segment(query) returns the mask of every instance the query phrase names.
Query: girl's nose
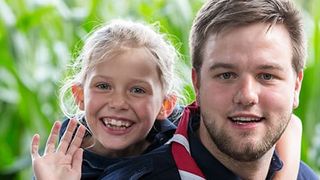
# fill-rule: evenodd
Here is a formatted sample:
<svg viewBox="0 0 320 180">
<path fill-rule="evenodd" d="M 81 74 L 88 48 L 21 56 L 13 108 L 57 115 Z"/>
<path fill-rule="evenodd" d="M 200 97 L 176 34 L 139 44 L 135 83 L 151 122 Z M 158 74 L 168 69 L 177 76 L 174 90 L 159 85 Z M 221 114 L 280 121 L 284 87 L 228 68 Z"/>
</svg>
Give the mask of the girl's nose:
<svg viewBox="0 0 320 180">
<path fill-rule="evenodd" d="M 109 100 L 109 106 L 111 109 L 124 110 L 128 109 L 128 105 L 127 102 L 125 95 L 124 95 L 120 93 L 114 92 L 111 96 Z"/>
</svg>

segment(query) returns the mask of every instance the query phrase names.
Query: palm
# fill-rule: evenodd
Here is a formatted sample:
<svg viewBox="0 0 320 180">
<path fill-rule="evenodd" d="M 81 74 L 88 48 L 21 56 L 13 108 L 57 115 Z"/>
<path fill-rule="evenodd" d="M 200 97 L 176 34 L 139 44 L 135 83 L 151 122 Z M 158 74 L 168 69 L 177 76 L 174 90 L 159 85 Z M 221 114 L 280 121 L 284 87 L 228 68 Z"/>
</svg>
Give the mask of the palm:
<svg viewBox="0 0 320 180">
<path fill-rule="evenodd" d="M 38 155 L 39 136 L 34 136 L 32 143 L 31 153 L 33 162 L 33 168 L 36 179 L 41 180 L 43 179 L 48 180 L 58 180 L 62 179 L 79 180 L 81 176 L 82 150 L 80 147 L 81 141 L 85 130 L 83 127 L 79 127 L 75 136 L 71 142 L 72 138 L 72 134 L 76 127 L 76 122 L 70 120 L 70 122 L 64 136 L 62 138 L 58 148 L 55 150 L 55 142 L 57 138 L 60 127 L 60 123 L 55 123 L 48 139 L 44 155 L 42 156 Z"/>
<path fill-rule="evenodd" d="M 49 178 L 56 179 L 60 179 L 63 177 L 55 177 L 55 175 L 64 174 L 70 174 L 69 178 L 70 177 L 76 177 L 78 176 L 76 175 L 81 173 L 76 171 L 78 170 L 73 170 L 71 164 L 71 162 L 72 158 L 63 154 L 58 152 L 59 153 L 54 153 L 48 154 L 45 156 L 35 159 L 34 164 L 34 168 L 35 176 L 38 177 L 45 177 L 46 174 L 52 174 Z M 80 177 L 79 177 L 75 179 L 80 179 Z M 54 169 L 54 174 L 53 172 Z"/>
</svg>

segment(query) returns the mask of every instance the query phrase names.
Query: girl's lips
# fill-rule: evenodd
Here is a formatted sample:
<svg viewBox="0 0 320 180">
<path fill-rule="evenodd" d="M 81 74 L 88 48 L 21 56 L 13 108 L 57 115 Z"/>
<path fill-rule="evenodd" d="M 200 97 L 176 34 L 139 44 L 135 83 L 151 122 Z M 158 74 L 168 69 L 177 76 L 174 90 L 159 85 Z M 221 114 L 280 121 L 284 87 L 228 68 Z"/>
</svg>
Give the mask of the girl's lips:
<svg viewBox="0 0 320 180">
<path fill-rule="evenodd" d="M 114 135 L 123 135 L 129 133 L 135 123 L 132 121 L 128 120 L 124 118 L 106 117 L 102 117 L 104 118 L 100 118 L 100 120 L 102 123 L 104 127 L 104 128 L 107 132 L 108 133 Z"/>
<path fill-rule="evenodd" d="M 107 126 L 110 127 L 128 128 L 131 126 L 132 126 L 133 122 L 132 121 L 124 120 L 120 119 L 122 120 L 111 118 L 102 118 L 103 123 Z"/>
</svg>

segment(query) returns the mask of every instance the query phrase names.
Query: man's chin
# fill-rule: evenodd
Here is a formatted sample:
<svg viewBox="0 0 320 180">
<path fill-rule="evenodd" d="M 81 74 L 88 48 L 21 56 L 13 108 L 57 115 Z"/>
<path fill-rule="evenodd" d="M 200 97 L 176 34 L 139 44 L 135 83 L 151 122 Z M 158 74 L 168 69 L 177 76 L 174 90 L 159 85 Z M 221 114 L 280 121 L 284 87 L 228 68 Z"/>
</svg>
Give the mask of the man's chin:
<svg viewBox="0 0 320 180">
<path fill-rule="evenodd" d="M 261 158 L 265 153 L 266 152 L 258 152 L 254 151 L 256 152 L 234 152 L 228 155 L 228 156 L 237 161 L 244 162 L 252 162 L 257 160 Z"/>
<path fill-rule="evenodd" d="M 231 158 L 237 161 L 244 162 L 250 162 L 255 161 L 261 158 L 270 148 L 271 147 L 263 147 L 263 146 L 251 143 L 243 144 L 243 143 L 236 147 L 234 145 L 233 147 L 222 145 L 217 145 L 218 149 L 225 154 Z"/>
</svg>

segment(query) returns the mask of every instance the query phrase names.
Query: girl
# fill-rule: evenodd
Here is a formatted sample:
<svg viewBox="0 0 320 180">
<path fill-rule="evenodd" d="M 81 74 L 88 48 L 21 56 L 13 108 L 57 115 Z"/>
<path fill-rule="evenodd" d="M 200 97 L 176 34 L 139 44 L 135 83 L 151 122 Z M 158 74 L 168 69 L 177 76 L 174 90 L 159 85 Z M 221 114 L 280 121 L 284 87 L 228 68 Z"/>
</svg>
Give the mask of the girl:
<svg viewBox="0 0 320 180">
<path fill-rule="evenodd" d="M 106 166 L 122 160 L 118 157 L 127 157 L 144 153 L 168 140 L 167 133 L 171 136 L 174 131 L 175 127 L 172 123 L 165 119 L 171 112 L 175 104 L 177 93 L 177 84 L 175 80 L 174 65 L 177 59 L 177 54 L 172 45 L 150 27 L 139 23 L 117 20 L 97 30 L 88 38 L 76 63 L 81 66 L 78 73 L 62 87 L 61 94 L 62 100 L 67 89 L 71 89 L 77 106 L 81 112 L 71 116 L 63 106 L 64 111 L 68 116 L 77 117 L 82 121 L 84 118 L 91 136 L 84 138 L 83 146 L 88 146 L 84 151 L 82 178 L 96 179 Z M 76 151 L 72 143 L 68 149 L 68 143 L 72 138 L 72 132 L 76 126 L 76 122 L 71 119 L 65 135 L 56 151 L 69 155 L 75 153 L 77 158 L 81 156 L 81 150 Z M 40 177 L 37 173 L 42 173 L 41 158 L 36 154 L 40 137 L 37 134 L 33 140 L 32 151 L 33 162 L 36 178 Z M 54 126 L 44 156 L 49 157 L 54 150 L 54 144 L 60 125 L 58 121 Z M 84 128 L 80 126 L 74 142 L 78 147 Z M 59 158 L 63 164 L 69 158 Z"/>
<path fill-rule="evenodd" d="M 62 101 L 66 92 L 71 89 L 76 106 L 80 111 L 75 114 L 69 114 L 62 102 L 62 109 L 68 117 L 78 117 L 63 124 L 64 134 L 60 141 L 59 146 L 55 149 L 55 143 L 61 126 L 60 122 L 55 122 L 47 142 L 43 157 L 39 155 L 38 150 L 40 137 L 36 134 L 32 139 L 31 152 L 33 168 L 36 179 L 61 179 L 65 178 L 72 179 L 98 179 L 105 168 L 126 158 L 148 152 L 164 143 L 173 135 L 175 127 L 171 122 L 166 119 L 171 113 L 174 108 L 178 94 L 176 77 L 174 71 L 174 64 L 178 56 L 172 45 L 150 27 L 143 24 L 127 21 L 116 20 L 94 32 L 86 41 L 80 55 L 75 64 L 78 71 L 72 79 L 66 83 L 61 92 Z M 294 154 L 281 154 L 280 157 L 295 157 L 301 152 L 297 149 Z M 289 147 L 278 145 L 282 148 L 293 148 L 296 144 L 290 142 L 291 137 L 285 137 L 289 143 Z M 287 161 L 290 168 L 298 166 L 299 161 Z M 289 175 L 294 172 L 284 170 L 283 175 Z M 87 127 L 81 125 L 77 128 L 77 119 Z M 297 133 L 295 137 L 300 138 L 301 134 Z M 288 130 L 293 131 L 294 127 Z"/>
</svg>

